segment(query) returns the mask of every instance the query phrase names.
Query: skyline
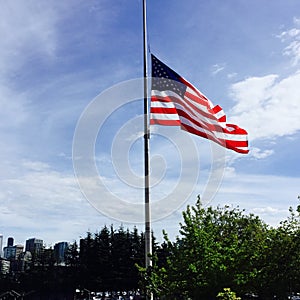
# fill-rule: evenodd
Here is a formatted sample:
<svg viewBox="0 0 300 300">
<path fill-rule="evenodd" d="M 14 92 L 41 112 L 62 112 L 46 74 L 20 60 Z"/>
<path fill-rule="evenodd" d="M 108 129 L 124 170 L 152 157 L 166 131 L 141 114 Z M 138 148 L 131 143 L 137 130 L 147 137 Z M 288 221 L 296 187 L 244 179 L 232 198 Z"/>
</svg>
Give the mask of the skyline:
<svg viewBox="0 0 300 300">
<path fill-rule="evenodd" d="M 0 183 L 0 231 L 6 240 L 8 236 L 14 237 L 17 244 L 30 237 L 42 238 L 46 243 L 77 240 L 89 231 L 95 232 L 105 225 L 113 224 L 116 229 L 123 223 L 124 227 L 144 229 L 144 224 L 127 221 L 138 219 L 139 208 L 125 211 L 119 207 L 109 207 L 110 217 L 93 208 L 94 202 L 86 200 L 79 187 L 74 170 L 74 135 L 82 117 L 93 100 L 98 106 L 99 120 L 104 120 L 95 142 L 95 159 L 98 175 L 109 191 L 127 202 L 129 207 L 142 203 L 143 149 L 142 100 L 127 102 L 124 95 L 114 102 L 102 97 L 110 90 L 118 89 L 121 83 L 143 77 L 142 1 L 77 1 L 51 2 L 33 0 L 26 2 L 15 0 L 2 5 L 0 29 L 2 40 L 0 51 L 0 137 L 2 144 L 0 151 L 1 162 Z M 215 150 L 209 141 L 180 132 L 179 128 L 152 127 L 150 146 L 153 188 L 151 189 L 154 217 L 159 207 L 163 216 L 153 223 L 154 234 L 161 240 L 163 227 L 173 238 L 178 233 L 182 210 L 213 187 L 215 195 L 206 203 L 214 206 L 221 205 L 239 206 L 247 212 L 257 214 L 270 225 L 276 226 L 289 215 L 289 206 L 297 207 L 300 182 L 299 158 L 300 140 L 300 13 L 300 3 L 295 0 L 269 2 L 260 0 L 223 3 L 217 0 L 207 3 L 191 0 L 184 2 L 167 0 L 162 3 L 147 2 L 149 48 L 152 53 L 194 85 L 216 105 L 222 106 L 229 122 L 248 130 L 250 149 L 249 155 L 240 155 L 228 150 L 221 153 L 222 161 L 217 185 L 209 185 Z M 174 203 L 169 197 L 167 202 L 162 200 L 173 192 L 177 182 L 191 194 L 174 197 Z M 108 208 L 111 195 L 103 193 L 101 201 Z M 194 145 L 190 155 L 183 146 L 188 142 Z M 121 173 L 127 167 L 120 162 L 129 162 L 130 172 Z M 111 107 L 117 107 L 110 116 L 105 114 Z M 110 216 L 121 216 L 117 221 Z M 179 161 L 184 157 L 184 167 Z"/>
<path fill-rule="evenodd" d="M 57 244 L 64 243 L 66 242 L 64 241 L 60 241 L 53 244 L 44 244 L 44 242 L 47 242 L 41 239 L 35 237 L 27 238 L 25 239 L 23 243 L 19 244 L 15 243 L 14 239 L 12 236 L 8 236 L 6 242 L 4 239 L 2 244 L 2 246 L 0 242 L 0 257 L 3 257 L 4 248 L 10 247 L 21 246 L 23 247 L 24 252 L 26 252 L 26 242 L 30 241 L 31 240 L 35 240 L 42 241 L 46 248 L 53 247 Z M 12 243 L 10 246 L 9 243 L 8 239 L 12 239 Z M 0 234 L 0 238 L 2 236 L 3 238 L 3 235 Z M 67 243 L 69 243 L 68 241 Z"/>
</svg>

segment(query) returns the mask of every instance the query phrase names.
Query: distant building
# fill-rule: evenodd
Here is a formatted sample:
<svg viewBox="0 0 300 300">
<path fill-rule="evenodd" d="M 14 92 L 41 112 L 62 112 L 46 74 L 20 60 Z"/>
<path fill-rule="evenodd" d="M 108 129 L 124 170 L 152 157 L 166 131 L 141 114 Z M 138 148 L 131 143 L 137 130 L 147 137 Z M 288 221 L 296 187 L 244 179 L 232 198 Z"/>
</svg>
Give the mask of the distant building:
<svg viewBox="0 0 300 300">
<path fill-rule="evenodd" d="M 7 247 L 13 246 L 14 242 L 14 238 L 12 237 L 8 237 L 7 243 Z"/>
<path fill-rule="evenodd" d="M 64 263 L 65 259 L 65 254 L 68 248 L 68 243 L 66 242 L 59 242 L 54 245 L 54 251 L 55 259 L 57 263 Z"/>
<path fill-rule="evenodd" d="M 11 245 L 10 247 L 6 246 L 8 247 L 4 247 L 3 251 L 4 255 L 3 255 L 5 259 L 13 259 L 15 256 L 15 250 Z"/>
<path fill-rule="evenodd" d="M 12 246 L 13 245 L 5 247 L 4 248 L 4 258 L 10 260 L 14 260 L 18 259 L 19 255 L 22 253 L 24 248 L 23 245 L 18 245 Z"/>
<path fill-rule="evenodd" d="M 3 257 L 6 259 L 10 259 L 15 256 L 14 250 L 13 247 L 4 247 L 3 250 Z"/>
<path fill-rule="evenodd" d="M 16 258 L 17 260 L 22 253 L 23 253 L 24 247 L 23 245 L 18 244 L 13 247 L 16 247 Z"/>
<path fill-rule="evenodd" d="M 33 238 L 26 240 L 26 242 L 25 251 L 29 251 L 32 254 L 33 258 L 33 259 L 37 257 L 41 254 L 43 247 L 43 240 L 34 238 Z"/>
<path fill-rule="evenodd" d="M 22 252 L 19 256 L 17 260 L 11 262 L 11 270 L 16 273 L 17 272 L 23 272 L 30 269 L 31 264 L 32 260 L 32 256 L 30 252 L 28 251 L 26 252 Z"/>
</svg>

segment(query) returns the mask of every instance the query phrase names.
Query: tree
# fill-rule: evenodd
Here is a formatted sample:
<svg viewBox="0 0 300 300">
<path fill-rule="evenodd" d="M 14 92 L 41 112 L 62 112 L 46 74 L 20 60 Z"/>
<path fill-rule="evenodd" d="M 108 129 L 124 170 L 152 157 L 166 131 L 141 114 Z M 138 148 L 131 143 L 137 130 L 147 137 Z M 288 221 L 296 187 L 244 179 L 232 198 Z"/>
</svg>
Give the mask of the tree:
<svg viewBox="0 0 300 300">
<path fill-rule="evenodd" d="M 101 286 L 104 287 L 110 287 L 111 283 L 112 270 L 111 263 L 111 247 L 110 232 L 107 226 L 104 226 L 98 234 L 95 234 L 95 239 L 94 250 L 96 253 L 96 259 L 94 263 L 97 265 L 98 272 L 97 277 L 98 275 L 101 279 Z"/>
<path fill-rule="evenodd" d="M 109 229 L 106 225 L 99 233 L 92 234 L 88 232 L 86 237 L 80 240 L 80 271 L 81 275 L 80 285 L 92 290 L 103 291 L 130 290 L 134 290 L 138 288 L 139 278 L 139 273 L 136 267 L 136 263 L 141 264 L 144 259 L 144 249 L 143 234 L 139 234 L 135 227 L 132 233 L 128 228 L 126 231 L 122 225 L 116 231 L 112 224 Z"/>
<path fill-rule="evenodd" d="M 78 246 L 76 241 L 73 242 L 73 243 L 69 245 L 66 251 L 65 258 L 66 265 L 72 267 L 78 267 L 79 265 L 79 251 Z"/>
<path fill-rule="evenodd" d="M 240 291 L 248 290 L 252 286 L 261 266 L 261 260 L 260 255 L 267 237 L 268 227 L 257 217 L 251 214 L 247 215 L 238 208 L 231 208 L 227 206 L 214 209 L 211 207 L 203 208 L 199 198 L 195 206 L 189 206 L 183 213 L 183 223 L 180 223 L 180 236 L 172 243 L 165 234 L 165 240 L 168 255 L 164 266 L 158 263 L 157 257 L 153 259 L 154 265 L 152 269 L 143 272 L 149 290 L 158 296 L 176 299 L 186 298 L 199 299 L 209 299 L 214 298 L 218 291 L 227 286 L 232 286 Z"/>
<path fill-rule="evenodd" d="M 257 277 L 257 292 L 265 299 L 272 299 L 275 294 L 278 299 L 286 299 L 287 294 L 300 290 L 300 229 L 299 206 L 296 212 L 290 207 L 289 211 L 290 215 L 288 218 L 280 223 L 279 227 L 275 228 L 270 228 L 263 255 L 265 262 L 264 266 L 261 269 Z"/>
</svg>

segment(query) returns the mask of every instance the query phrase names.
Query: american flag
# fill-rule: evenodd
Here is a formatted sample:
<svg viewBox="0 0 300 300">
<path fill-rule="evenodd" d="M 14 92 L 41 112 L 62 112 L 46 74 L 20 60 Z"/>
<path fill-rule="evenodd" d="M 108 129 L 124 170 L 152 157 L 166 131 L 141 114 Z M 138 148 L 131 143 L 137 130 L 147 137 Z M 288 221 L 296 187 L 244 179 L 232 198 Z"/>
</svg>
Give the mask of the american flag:
<svg viewBox="0 0 300 300">
<path fill-rule="evenodd" d="M 194 134 L 211 140 L 229 149 L 245 154 L 249 152 L 248 145 L 248 136 L 246 131 L 236 125 L 226 123 L 226 116 L 222 109 L 219 105 L 214 106 L 210 100 L 203 95 L 200 91 L 158 59 L 151 53 L 152 67 L 152 81 L 151 96 L 150 119 L 150 125 L 181 126 L 182 129 Z"/>
</svg>

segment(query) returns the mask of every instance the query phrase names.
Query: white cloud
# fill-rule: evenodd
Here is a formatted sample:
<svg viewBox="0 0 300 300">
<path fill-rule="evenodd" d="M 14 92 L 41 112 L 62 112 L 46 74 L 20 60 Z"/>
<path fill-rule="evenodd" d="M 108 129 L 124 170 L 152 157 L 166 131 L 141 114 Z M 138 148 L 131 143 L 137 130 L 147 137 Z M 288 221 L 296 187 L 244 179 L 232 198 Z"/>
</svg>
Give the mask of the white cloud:
<svg viewBox="0 0 300 300">
<path fill-rule="evenodd" d="M 231 94 L 236 103 L 232 110 L 232 122 L 236 123 L 247 130 L 252 141 L 256 139 L 270 139 L 282 136 L 295 134 L 300 128 L 300 103 L 299 99 L 300 87 L 300 71 L 279 81 L 277 75 L 270 75 L 262 77 L 252 77 L 231 86 Z"/>
<path fill-rule="evenodd" d="M 22 166 L 27 169 L 30 170 L 38 172 L 42 171 L 46 171 L 49 170 L 50 166 L 46 163 L 38 161 L 33 161 L 25 160 L 22 162 Z"/>
<path fill-rule="evenodd" d="M 253 212 L 259 214 L 265 214 L 263 215 L 271 214 L 275 214 L 282 213 L 282 212 L 286 213 L 287 209 L 281 210 L 280 209 L 268 206 L 266 207 L 261 207 L 253 208 Z"/>
<path fill-rule="evenodd" d="M 291 30 L 281 32 L 278 36 L 281 40 L 283 42 L 290 39 L 290 38 L 294 38 L 298 36 L 300 33 L 300 29 L 294 28 L 290 29 Z"/>
<path fill-rule="evenodd" d="M 225 175 L 225 176 L 220 189 L 216 197 L 211 204 L 216 205 L 218 204 L 223 205 L 227 204 L 240 207 L 246 210 L 247 214 L 251 212 L 259 216 L 268 224 L 274 226 L 278 225 L 280 221 L 284 220 L 288 216 L 289 212 L 288 210 L 290 206 L 295 208 L 298 204 L 297 194 L 299 183 L 299 178 L 295 177 L 291 177 L 268 175 L 253 175 L 245 173 L 235 172 L 237 173 L 231 173 L 230 176 Z"/>
<path fill-rule="evenodd" d="M 300 41 L 292 41 L 284 50 L 284 55 L 291 56 L 292 58 L 293 65 L 296 66 L 300 60 Z M 299 31 L 300 33 L 300 30 Z"/>
<path fill-rule="evenodd" d="M 252 148 L 251 149 L 250 155 L 257 159 L 264 159 L 268 157 L 273 154 L 274 154 L 274 150 L 262 150 L 258 148 L 254 147 Z"/>
<path fill-rule="evenodd" d="M 6 227 L 13 227 L 15 231 L 15 237 L 22 243 L 28 236 L 31 231 L 32 236 L 38 235 L 49 243 L 62 239 L 67 240 L 77 239 L 79 234 L 83 234 L 88 227 L 98 223 L 103 217 L 89 205 L 81 193 L 73 174 L 63 174 L 54 170 L 48 165 L 39 161 L 31 161 L 27 160 L 22 162 L 15 162 L 19 167 L 18 175 L 11 178 L 0 179 L 0 214 L 1 226 Z M 9 231 L 5 234 L 12 234 Z M 99 221 L 95 221 L 98 217 Z"/>
<path fill-rule="evenodd" d="M 293 20 L 294 24 L 298 26 L 300 26 L 300 18 L 294 17 Z"/>
<path fill-rule="evenodd" d="M 63 203 L 64 208 L 71 201 L 77 202 L 82 200 L 74 179 L 72 175 L 69 176 L 61 174 L 51 169 L 45 164 L 41 162 L 27 162 L 23 164 L 19 176 L 11 179 L 2 179 L 0 183 L 3 191 L 1 198 L 3 207 L 9 204 L 8 209 L 12 211 L 16 208 L 18 212 L 24 215 L 31 214 L 34 206 L 37 214 L 41 210 L 49 208 L 49 212 L 54 208 L 59 206 Z M 22 206 L 22 210 L 18 209 Z"/>
</svg>

